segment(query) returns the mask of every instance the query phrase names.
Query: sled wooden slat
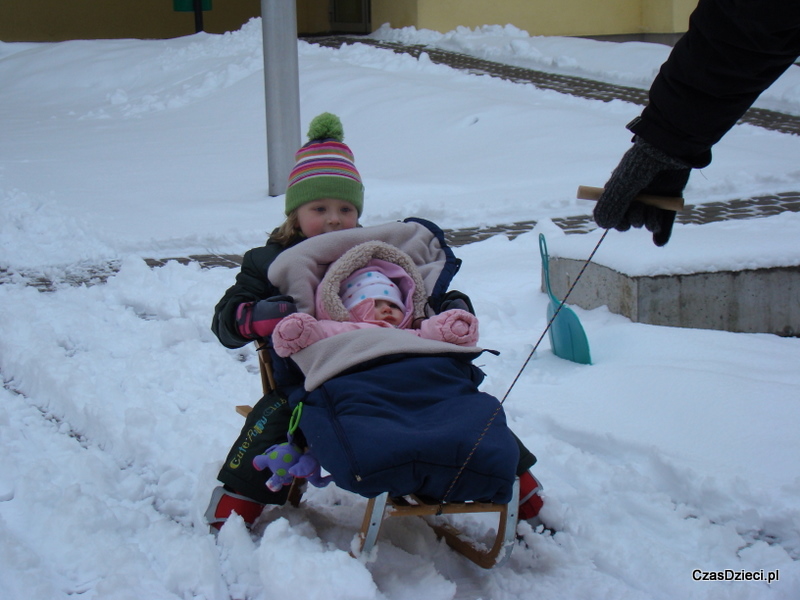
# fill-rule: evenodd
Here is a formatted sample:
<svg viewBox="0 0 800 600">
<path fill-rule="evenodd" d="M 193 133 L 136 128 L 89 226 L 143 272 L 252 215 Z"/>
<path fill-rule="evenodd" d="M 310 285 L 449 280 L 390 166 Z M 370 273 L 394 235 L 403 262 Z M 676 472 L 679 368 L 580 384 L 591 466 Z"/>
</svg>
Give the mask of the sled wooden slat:
<svg viewBox="0 0 800 600">
<path fill-rule="evenodd" d="M 515 543 L 518 505 L 519 501 L 519 480 L 514 483 L 512 498 L 509 504 L 504 505 L 491 503 L 473 502 L 439 504 L 425 502 L 414 496 L 395 498 L 389 497 L 388 493 L 384 493 L 368 501 L 361 529 L 357 537 L 358 555 L 371 551 L 376 543 L 381 526 L 385 518 L 404 516 L 420 516 L 430 528 L 452 548 L 482 568 L 489 569 L 501 566 L 509 559 Z M 498 513 L 497 531 L 493 545 L 489 548 L 470 540 L 451 524 L 430 522 L 426 517 L 450 514 L 466 514 L 469 513 Z"/>
<path fill-rule="evenodd" d="M 262 388 L 265 395 L 270 391 L 276 389 L 276 383 L 274 379 L 273 372 L 268 351 L 264 348 L 258 348 L 257 352 L 259 359 L 260 372 L 262 381 Z"/>
<path fill-rule="evenodd" d="M 676 197 L 641 194 L 635 197 L 635 201 L 658 208 L 678 212 L 684 208 L 684 198 L 679 196 Z M 577 194 L 578 199 L 597 201 L 603 193 L 604 188 L 589 186 L 579 186 Z"/>
<path fill-rule="evenodd" d="M 236 412 L 242 416 L 247 417 L 253 409 L 253 407 L 248 405 L 237 405 L 235 408 Z"/>
</svg>

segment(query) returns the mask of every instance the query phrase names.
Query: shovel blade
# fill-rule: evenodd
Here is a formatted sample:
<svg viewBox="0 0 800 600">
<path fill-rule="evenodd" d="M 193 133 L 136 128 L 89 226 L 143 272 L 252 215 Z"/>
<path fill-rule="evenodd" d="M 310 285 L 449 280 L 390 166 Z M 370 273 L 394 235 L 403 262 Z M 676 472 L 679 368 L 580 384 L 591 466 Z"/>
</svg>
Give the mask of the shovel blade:
<svg viewBox="0 0 800 600">
<path fill-rule="evenodd" d="M 549 331 L 549 337 L 553 353 L 560 358 L 587 365 L 591 364 L 590 350 L 586 334 L 576 314 L 568 306 L 563 306 L 553 322 Z M 548 321 L 553 318 L 558 306 L 551 301 L 548 305 L 547 314 Z"/>
</svg>

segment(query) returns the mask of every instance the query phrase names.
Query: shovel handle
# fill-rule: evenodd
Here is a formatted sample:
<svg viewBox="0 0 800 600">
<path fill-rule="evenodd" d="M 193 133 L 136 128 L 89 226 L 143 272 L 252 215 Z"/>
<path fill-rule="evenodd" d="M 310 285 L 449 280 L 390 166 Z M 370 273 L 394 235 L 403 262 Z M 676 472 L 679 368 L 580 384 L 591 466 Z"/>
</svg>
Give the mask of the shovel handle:
<svg viewBox="0 0 800 600">
<path fill-rule="evenodd" d="M 677 212 L 683 209 L 685 200 L 681 197 L 673 197 L 641 194 L 635 197 L 635 201 L 658 208 Z M 605 188 L 586 186 L 579 186 L 577 196 L 578 199 L 598 201 Z"/>
</svg>

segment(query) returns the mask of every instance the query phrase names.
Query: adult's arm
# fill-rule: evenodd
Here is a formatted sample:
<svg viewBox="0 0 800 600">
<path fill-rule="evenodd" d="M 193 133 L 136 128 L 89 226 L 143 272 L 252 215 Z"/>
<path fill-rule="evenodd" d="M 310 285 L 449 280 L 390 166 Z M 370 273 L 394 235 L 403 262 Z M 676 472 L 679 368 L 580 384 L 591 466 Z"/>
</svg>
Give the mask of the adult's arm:
<svg viewBox="0 0 800 600">
<path fill-rule="evenodd" d="M 641 115 L 627 127 L 643 139 L 668 155 L 697 168 L 706 166 L 711 160 L 711 147 L 723 137 L 753 104 L 759 95 L 790 67 L 800 54 L 800 2 L 792 0 L 701 0 L 691 16 L 688 32 L 679 40 L 651 86 L 648 104 Z"/>
</svg>

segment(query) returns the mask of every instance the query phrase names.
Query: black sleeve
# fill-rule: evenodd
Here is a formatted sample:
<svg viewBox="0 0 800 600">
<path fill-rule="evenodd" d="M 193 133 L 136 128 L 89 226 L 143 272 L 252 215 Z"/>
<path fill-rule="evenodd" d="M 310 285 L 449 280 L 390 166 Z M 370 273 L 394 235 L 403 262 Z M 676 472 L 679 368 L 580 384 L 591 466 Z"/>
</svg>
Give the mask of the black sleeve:
<svg viewBox="0 0 800 600">
<path fill-rule="evenodd" d="M 279 290 L 267 278 L 268 268 L 283 248 L 277 244 L 269 243 L 265 246 L 253 249 L 245 253 L 240 272 L 237 274 L 235 284 L 229 288 L 221 299 L 216 305 L 211 328 L 221 343 L 228 348 L 240 348 L 253 340 L 241 335 L 236 324 L 236 314 L 238 306 L 242 303 L 256 301 L 279 295 Z"/>
<path fill-rule="evenodd" d="M 711 147 L 727 133 L 765 90 L 794 62 L 800 53 L 800 2 L 781 0 L 701 0 L 691 16 L 688 31 L 677 43 L 651 86 L 649 103 L 639 118 L 629 125 L 629 129 L 669 155 L 683 160 L 695 167 L 705 167 L 711 160 Z"/>
</svg>

